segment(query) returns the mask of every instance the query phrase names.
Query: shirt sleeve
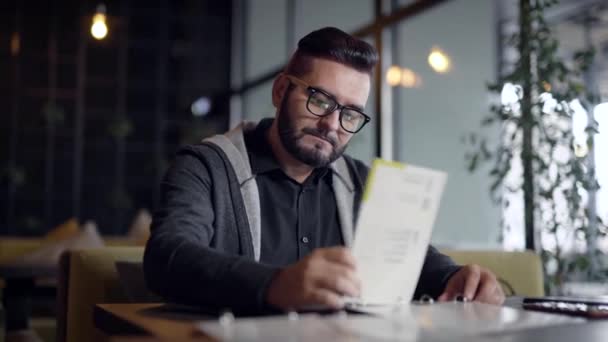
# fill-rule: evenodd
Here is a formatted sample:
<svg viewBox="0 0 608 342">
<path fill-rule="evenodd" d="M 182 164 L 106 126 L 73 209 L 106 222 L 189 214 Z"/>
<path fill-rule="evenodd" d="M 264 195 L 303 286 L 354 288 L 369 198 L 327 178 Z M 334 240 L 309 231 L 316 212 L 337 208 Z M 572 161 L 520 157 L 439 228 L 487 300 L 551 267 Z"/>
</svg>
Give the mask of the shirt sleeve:
<svg viewBox="0 0 608 342">
<path fill-rule="evenodd" d="M 461 268 L 461 266 L 455 264 L 451 258 L 441 253 L 435 248 L 429 245 L 422 270 L 419 279 L 416 290 L 414 295 L 414 299 L 418 300 L 421 296 L 426 295 L 436 298 L 441 295 L 444 290 L 447 283 L 451 276 Z"/>
<path fill-rule="evenodd" d="M 257 313 L 273 309 L 266 303 L 266 291 L 278 269 L 241 256 L 228 254 L 211 247 L 211 242 L 214 236 L 214 221 L 215 215 L 212 202 L 211 179 L 207 168 L 198 156 L 188 153 L 179 153 L 161 183 L 161 203 L 155 214 L 144 256 L 144 273 L 148 287 L 168 301 L 181 304 L 198 306 L 211 311 L 230 310 L 241 313 Z"/>
</svg>

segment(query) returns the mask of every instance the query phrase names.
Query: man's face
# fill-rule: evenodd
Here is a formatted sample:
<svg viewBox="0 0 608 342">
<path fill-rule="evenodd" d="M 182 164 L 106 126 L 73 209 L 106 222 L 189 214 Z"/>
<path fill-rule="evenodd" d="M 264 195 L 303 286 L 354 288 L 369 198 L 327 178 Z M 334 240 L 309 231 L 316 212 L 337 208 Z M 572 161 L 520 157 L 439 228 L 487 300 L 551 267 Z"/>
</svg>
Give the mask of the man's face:
<svg viewBox="0 0 608 342">
<path fill-rule="evenodd" d="M 287 151 L 294 157 L 305 164 L 315 167 L 321 167 L 326 166 L 341 156 L 353 134 L 346 131 L 340 126 L 338 109 L 326 116 L 320 117 L 310 113 L 306 107 L 308 97 L 308 93 L 304 87 L 292 84 L 290 89 L 285 93 L 278 111 L 277 120 L 281 142 Z M 370 86 L 370 76 L 347 66 L 328 60 L 315 58 L 312 62 L 312 71 L 299 78 L 313 87 L 322 90 L 332 95 L 341 105 L 364 108 L 369 94 Z"/>
</svg>

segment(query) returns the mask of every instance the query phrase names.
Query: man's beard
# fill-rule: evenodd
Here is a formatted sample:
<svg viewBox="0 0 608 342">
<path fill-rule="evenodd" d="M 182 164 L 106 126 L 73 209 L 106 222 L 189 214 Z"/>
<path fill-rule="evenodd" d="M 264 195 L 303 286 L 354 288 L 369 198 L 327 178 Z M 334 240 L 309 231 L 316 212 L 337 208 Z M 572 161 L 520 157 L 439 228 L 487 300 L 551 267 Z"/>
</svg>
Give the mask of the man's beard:
<svg viewBox="0 0 608 342">
<path fill-rule="evenodd" d="M 288 113 L 287 104 L 287 100 L 290 94 L 286 94 L 282 102 L 280 112 L 277 119 L 278 123 L 279 136 L 282 143 L 285 148 L 293 157 L 306 164 L 315 168 L 327 166 L 341 156 L 344 152 L 347 146 L 340 147 L 336 133 L 332 135 L 328 132 L 317 128 L 305 127 L 300 131 L 295 127 L 295 123 Z M 332 150 L 330 154 L 326 155 L 319 149 L 314 146 L 311 148 L 307 148 L 301 145 L 300 140 L 307 134 L 312 135 L 326 141 L 331 144 Z"/>
</svg>

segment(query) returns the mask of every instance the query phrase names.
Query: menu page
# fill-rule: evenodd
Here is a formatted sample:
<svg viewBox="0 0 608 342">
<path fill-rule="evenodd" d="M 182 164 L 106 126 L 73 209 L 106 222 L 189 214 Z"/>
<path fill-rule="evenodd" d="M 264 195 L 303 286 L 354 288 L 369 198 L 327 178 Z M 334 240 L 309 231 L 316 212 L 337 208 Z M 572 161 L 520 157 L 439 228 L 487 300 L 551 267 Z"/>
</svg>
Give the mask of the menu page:
<svg viewBox="0 0 608 342">
<path fill-rule="evenodd" d="M 386 304 L 391 305 L 403 301 L 410 301 L 414 293 L 427 250 L 447 176 L 444 172 L 397 162 L 392 162 L 376 159 L 373 164 L 366 186 L 361 206 L 353 247 L 353 254 L 357 263 L 357 271 L 362 282 L 361 304 Z"/>
</svg>

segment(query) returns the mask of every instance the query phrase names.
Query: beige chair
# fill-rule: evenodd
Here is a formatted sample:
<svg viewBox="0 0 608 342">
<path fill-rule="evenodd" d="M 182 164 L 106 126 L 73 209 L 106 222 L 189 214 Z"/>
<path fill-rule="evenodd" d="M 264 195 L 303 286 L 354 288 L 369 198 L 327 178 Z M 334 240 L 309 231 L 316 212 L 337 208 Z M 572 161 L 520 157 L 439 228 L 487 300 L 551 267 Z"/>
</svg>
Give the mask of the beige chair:
<svg viewBox="0 0 608 342">
<path fill-rule="evenodd" d="M 105 337 L 95 329 L 93 319 L 93 310 L 96 303 L 126 303 L 130 301 L 120 282 L 116 268 L 116 261 L 141 262 L 143 258 L 144 247 L 105 247 L 107 248 L 69 251 L 61 256 L 58 295 L 57 342 L 103 341 Z"/>
<path fill-rule="evenodd" d="M 499 251 L 490 250 L 486 251 L 448 250 L 440 250 L 451 257 L 457 264 L 477 264 L 487 268 L 496 274 L 502 284 L 507 295 L 535 296 L 544 296 L 544 283 L 542 266 L 540 256 L 530 251 L 517 252 Z"/>
</svg>

